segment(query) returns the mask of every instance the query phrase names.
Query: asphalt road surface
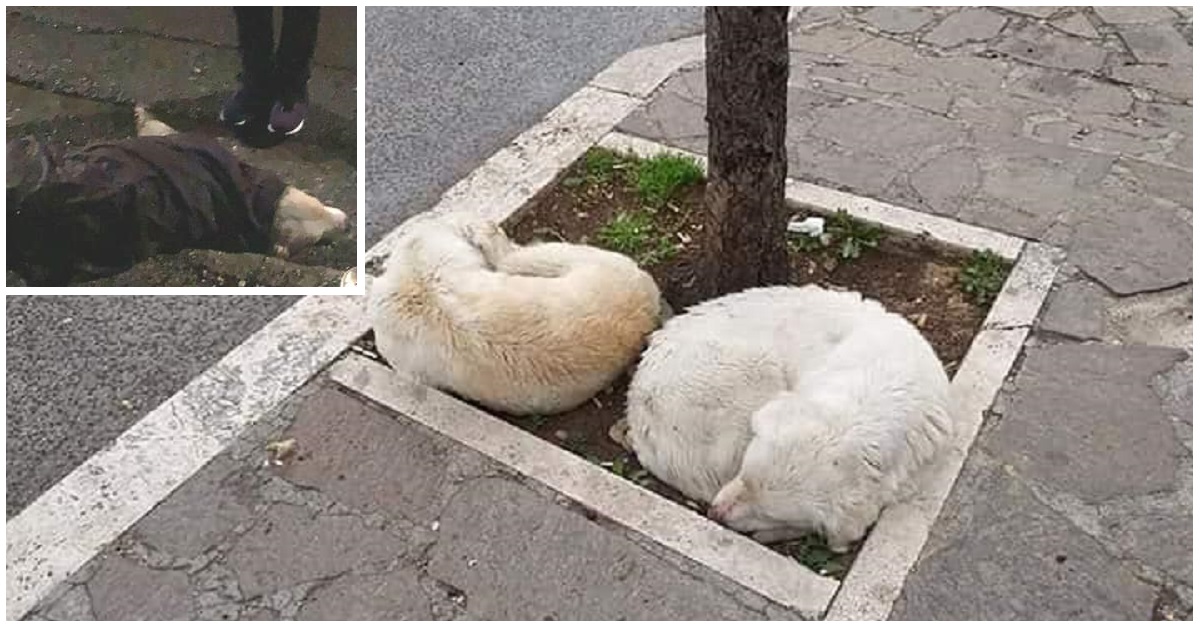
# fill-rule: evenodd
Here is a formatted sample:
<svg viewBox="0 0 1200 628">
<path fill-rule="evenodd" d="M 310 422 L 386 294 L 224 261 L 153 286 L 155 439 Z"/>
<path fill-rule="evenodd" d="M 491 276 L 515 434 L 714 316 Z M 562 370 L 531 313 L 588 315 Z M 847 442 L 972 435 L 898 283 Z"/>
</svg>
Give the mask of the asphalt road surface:
<svg viewBox="0 0 1200 628">
<path fill-rule="evenodd" d="M 699 8 L 436 8 L 368 8 L 366 26 L 367 246 L 411 215 L 429 208 L 443 191 L 568 96 L 619 55 L 638 47 L 699 32 L 703 19 Z M 7 375 L 6 384 L 7 517 L 13 515 L 293 302 L 291 297 L 7 297 L 6 302 Z M 173 33 L 170 23 L 159 20 L 148 31 L 187 39 L 196 37 L 192 32 Z M 75 16 L 81 25 L 102 19 L 94 7 Z M 73 9 L 58 10 L 57 19 L 70 23 Z"/>
</svg>

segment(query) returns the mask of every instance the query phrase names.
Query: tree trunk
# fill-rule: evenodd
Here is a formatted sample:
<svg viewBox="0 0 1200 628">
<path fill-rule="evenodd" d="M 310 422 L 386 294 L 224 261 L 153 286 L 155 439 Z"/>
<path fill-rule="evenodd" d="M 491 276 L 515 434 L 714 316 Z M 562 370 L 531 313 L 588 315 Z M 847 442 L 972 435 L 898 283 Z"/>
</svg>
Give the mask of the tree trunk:
<svg viewBox="0 0 1200 628">
<path fill-rule="evenodd" d="M 787 164 L 785 141 L 789 61 L 787 25 L 788 7 L 706 7 L 707 105 L 709 175 L 705 198 L 708 215 L 702 245 L 706 255 L 697 269 L 698 290 L 707 298 L 762 285 L 785 283 L 788 279 L 788 260 L 785 236 L 787 212 L 783 198 Z"/>
</svg>

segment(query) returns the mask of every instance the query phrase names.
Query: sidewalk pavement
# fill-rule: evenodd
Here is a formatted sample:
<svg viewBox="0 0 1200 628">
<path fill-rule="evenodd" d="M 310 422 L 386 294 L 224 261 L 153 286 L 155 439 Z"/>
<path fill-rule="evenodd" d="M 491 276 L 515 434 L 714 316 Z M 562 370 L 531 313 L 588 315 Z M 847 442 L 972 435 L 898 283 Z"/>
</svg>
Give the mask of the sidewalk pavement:
<svg viewBox="0 0 1200 628">
<path fill-rule="evenodd" d="M 1068 262 L 1020 360 L 997 401 L 891 616 L 900 619 L 1039 619 L 1191 617 L 1191 464 L 1191 17 L 1190 8 L 810 8 L 800 14 L 793 36 L 788 140 L 791 176 L 1065 247 Z M 32 613 L 45 618 L 293 617 L 302 618 L 783 618 L 786 611 L 626 531 L 616 528 L 468 450 L 318 377 L 90 562 Z M 699 150 L 705 143 L 703 70 L 685 67 L 619 129 L 677 146 Z M 263 443 L 295 437 L 300 453 L 282 466 L 264 465 Z"/>
</svg>

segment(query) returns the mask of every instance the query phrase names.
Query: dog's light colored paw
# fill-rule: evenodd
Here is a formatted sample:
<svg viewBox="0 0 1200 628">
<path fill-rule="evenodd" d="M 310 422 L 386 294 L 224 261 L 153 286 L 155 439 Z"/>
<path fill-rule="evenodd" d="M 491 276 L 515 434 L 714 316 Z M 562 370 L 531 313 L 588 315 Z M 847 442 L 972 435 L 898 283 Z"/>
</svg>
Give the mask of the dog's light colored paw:
<svg viewBox="0 0 1200 628">
<path fill-rule="evenodd" d="M 164 136 L 171 135 L 176 133 L 175 129 L 153 117 L 142 103 L 137 103 L 134 107 L 134 114 L 137 136 L 141 137 Z"/>
<path fill-rule="evenodd" d="M 632 452 L 631 446 L 628 440 L 629 425 L 626 419 L 620 419 L 611 426 L 608 431 L 608 435 L 611 440 L 619 445 L 626 450 Z"/>
<path fill-rule="evenodd" d="M 285 259 L 289 257 L 290 252 L 286 246 L 282 244 L 275 244 L 274 247 L 274 256 Z"/>
</svg>

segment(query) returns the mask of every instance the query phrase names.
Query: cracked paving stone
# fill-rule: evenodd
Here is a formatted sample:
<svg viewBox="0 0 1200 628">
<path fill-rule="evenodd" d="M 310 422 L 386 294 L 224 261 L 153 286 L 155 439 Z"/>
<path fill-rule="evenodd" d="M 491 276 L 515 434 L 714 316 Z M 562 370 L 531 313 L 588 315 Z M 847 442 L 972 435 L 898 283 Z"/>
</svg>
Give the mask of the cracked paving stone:
<svg viewBox="0 0 1200 628">
<path fill-rule="evenodd" d="M 405 540 L 390 532 L 366 526 L 360 517 L 349 515 L 320 515 L 313 517 L 306 508 L 278 504 L 273 506 L 259 523 L 232 546 L 223 562 L 236 574 L 244 598 L 249 598 L 314 581 L 330 578 L 357 568 L 388 562 L 408 554 L 413 550 Z"/>
<path fill-rule="evenodd" d="M 1190 214 L 1193 202 L 1192 173 L 1169 167 L 1162 166 L 1135 159 L 1122 158 L 1116 162 L 1113 173 L 1132 180 L 1135 193 L 1167 200 L 1186 208 Z"/>
<path fill-rule="evenodd" d="M 804 7 L 800 14 L 795 21 L 795 26 L 801 29 L 834 21 L 841 19 L 842 14 L 841 7 L 835 6 L 824 5 L 820 6 L 812 6 Z"/>
<path fill-rule="evenodd" d="M 975 153 L 967 149 L 961 149 L 947 152 L 932 159 L 921 166 L 909 176 L 909 181 L 913 188 L 925 202 L 935 213 L 951 216 L 955 215 L 963 203 L 974 194 L 978 187 L 981 176 Z"/>
<path fill-rule="evenodd" d="M 486 478 L 468 482 L 446 507 L 441 520 L 440 539 L 431 552 L 427 575 L 461 592 L 467 618 L 510 619 L 539 619 L 550 616 L 560 619 L 762 619 L 761 612 L 743 607 L 711 584 L 698 579 L 683 579 L 677 568 L 643 550 L 620 532 L 593 523 L 577 512 L 539 494 L 513 480 Z M 523 574 L 520 582 L 512 582 L 510 574 Z"/>
<path fill-rule="evenodd" d="M 1192 70 L 1190 66 L 1169 65 L 1165 66 L 1131 64 L 1115 66 L 1110 73 L 1112 79 L 1120 82 L 1147 88 L 1177 98 L 1191 100 L 1193 92 L 1192 81 Z"/>
<path fill-rule="evenodd" d="M 1047 306 L 1038 325 L 1039 329 L 1081 340 L 1098 339 L 1102 337 L 1104 330 L 1104 309 L 1106 302 L 1104 290 L 1090 282 L 1084 281 L 1072 281 L 1056 287 L 1049 297 Z"/>
<path fill-rule="evenodd" d="M 255 480 L 248 474 L 234 473 L 235 465 L 221 456 L 207 465 L 137 523 L 134 529 L 136 537 L 163 552 L 182 558 L 193 558 L 217 543 L 239 525 L 249 520 L 252 514 Z"/>
<path fill-rule="evenodd" d="M 1053 104 L 1074 113 L 1090 113 L 1122 115 L 1128 112 L 1134 101 L 1127 89 L 1085 77 L 1075 76 L 1059 70 L 1036 67 L 1016 68 L 1009 78 L 1011 91 L 1018 95 Z"/>
<path fill-rule="evenodd" d="M 916 151 L 955 143 L 964 137 L 962 126 L 957 123 L 929 113 L 905 107 L 891 107 L 869 102 L 861 102 L 833 109 L 821 117 L 811 131 L 814 136 L 835 142 L 850 149 L 893 159 L 908 159 Z"/>
<path fill-rule="evenodd" d="M 1099 37 L 1099 34 L 1089 20 L 1081 13 L 1073 13 L 1071 15 L 1051 21 L 1050 25 L 1057 29 L 1070 34 L 1085 38 L 1092 39 Z"/>
<path fill-rule="evenodd" d="M 427 524 L 436 518 L 444 488 L 452 479 L 445 473 L 451 457 L 446 444 L 407 419 L 400 419 L 336 390 L 327 388 L 317 392 L 299 412 L 295 421 L 283 437 L 296 439 L 299 451 L 293 461 L 281 468 L 279 475 L 288 481 L 301 486 L 318 489 L 323 495 L 357 510 L 388 513 L 416 523 Z M 340 417 L 338 421 L 328 421 L 330 416 Z"/>
<path fill-rule="evenodd" d="M 108 620 L 134 621 L 139 620 L 184 620 L 190 618 L 192 603 L 187 576 L 183 571 L 150 569 L 118 555 L 110 554 L 101 558 L 101 565 L 87 585 L 96 619 L 103 621 Z"/>
<path fill-rule="evenodd" d="M 92 607 L 88 592 L 84 585 L 73 585 L 66 592 L 51 604 L 41 613 L 47 620 L 56 621 L 92 621 L 96 619 L 92 611 Z"/>
<path fill-rule="evenodd" d="M 993 47 L 995 51 L 1032 64 L 1068 70 L 1095 72 L 1101 69 L 1108 53 L 1105 49 L 1094 43 L 1076 39 L 1039 24 L 1030 23 L 1010 33 L 1004 33 Z"/>
<path fill-rule="evenodd" d="M 1190 281 L 1192 273 L 1192 227 L 1174 211 L 1160 206 L 1151 199 L 1127 194 L 1110 193 L 1110 201 L 1082 218 L 1073 233 L 1069 252 L 1070 260 L 1091 277 L 1099 281 L 1117 295 L 1127 295 L 1173 287 Z"/>
<path fill-rule="evenodd" d="M 1142 63 L 1159 64 L 1177 64 L 1191 66 L 1192 48 L 1179 32 L 1169 24 L 1140 24 L 1121 26 L 1118 30 L 1120 36 L 1137 60 Z"/>
<path fill-rule="evenodd" d="M 973 451 L 890 615 L 893 620 L 1107 620 L 1149 619 L 1157 589 L 1137 578 L 1129 569 L 1106 553 L 1099 543 L 1043 504 L 1013 475 L 1004 471 L 999 463 Z"/>
<path fill-rule="evenodd" d="M 664 93 L 633 112 L 618 125 L 619 130 L 634 135 L 660 141 L 673 146 L 690 150 L 703 150 L 707 145 L 707 126 L 704 121 L 705 111 L 703 107 L 672 93 Z"/>
<path fill-rule="evenodd" d="M 1169 489 L 1174 485 L 1176 464 L 1183 452 L 1152 385 L 1154 377 L 1187 355 L 1176 348 L 1068 344 L 1027 349 L 1025 361 L 1016 379 L 1016 391 L 1006 395 L 1004 419 L 980 438 L 978 446 L 1013 466 L 1022 477 L 1075 496 L 1090 504 L 1122 496 L 1135 496 Z"/>
<path fill-rule="evenodd" d="M 1155 382 L 1155 388 L 1163 400 L 1164 411 L 1169 415 L 1189 425 L 1193 422 L 1192 398 L 1193 384 L 1193 360 L 1190 356 L 1187 360 L 1178 363 L 1168 371 L 1160 374 Z"/>
<path fill-rule="evenodd" d="M 372 621 L 385 620 L 398 620 L 405 621 L 434 619 L 430 609 L 430 601 L 420 584 L 415 569 L 402 567 L 386 573 L 372 574 L 350 574 L 339 578 L 310 592 L 295 619 L 302 620 Z"/>
<path fill-rule="evenodd" d="M 1100 522 L 1106 536 L 1112 537 L 1124 553 L 1167 573 L 1173 578 L 1190 584 L 1193 578 L 1192 515 L 1191 485 L 1190 481 L 1178 491 L 1167 495 L 1158 495 L 1143 499 L 1129 500 L 1118 504 L 1106 505 L 1101 508 Z"/>
<path fill-rule="evenodd" d="M 902 6 L 886 6 L 873 8 L 858 17 L 881 31 L 898 34 L 902 34 L 914 32 L 933 20 L 935 16 L 932 11 L 924 7 Z"/>
<path fill-rule="evenodd" d="M 1136 344 L 1171 347 L 1190 351 L 1192 347 L 1193 312 L 1193 292 L 1190 284 L 1178 289 L 1141 294 L 1121 299 L 1108 308 L 1105 327 L 1105 341 L 1123 344 Z"/>
<path fill-rule="evenodd" d="M 964 43 L 986 41 L 999 34 L 1008 20 L 1003 16 L 983 8 L 971 8 L 961 10 L 950 15 L 928 33 L 922 37 L 922 41 L 944 48 L 954 47 Z"/>
<path fill-rule="evenodd" d="M 838 55 L 845 54 L 866 42 L 874 39 L 871 35 L 850 27 L 838 24 L 813 31 L 795 34 L 789 38 L 789 49 L 817 53 Z"/>
<path fill-rule="evenodd" d="M 1043 19 L 1055 14 L 1061 7 L 1051 6 L 1037 6 L 1033 7 L 1017 6 L 1012 7 L 1006 6 L 1001 8 L 1013 12 L 1032 17 Z"/>
<path fill-rule="evenodd" d="M 977 199 L 963 207 L 959 218 L 975 224 L 982 224 L 1027 237 L 1039 237 L 1071 206 L 1063 200 L 1080 197 L 1081 191 L 1102 180 L 1111 168 L 1114 157 L 1020 138 L 982 144 L 977 151 L 982 178 Z"/>
<path fill-rule="evenodd" d="M 1096 6 L 1091 8 L 1101 20 L 1110 24 L 1140 24 L 1174 20 L 1176 16 L 1170 9 L 1164 6 Z"/>
</svg>

